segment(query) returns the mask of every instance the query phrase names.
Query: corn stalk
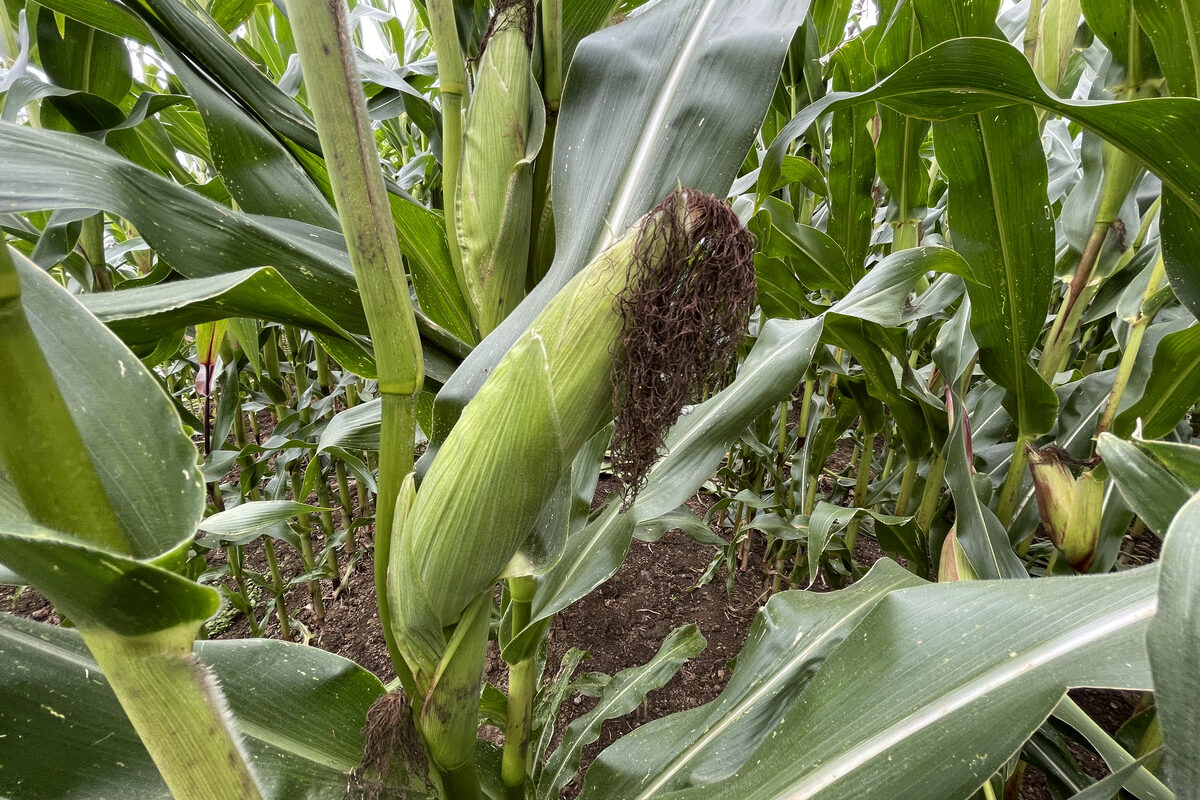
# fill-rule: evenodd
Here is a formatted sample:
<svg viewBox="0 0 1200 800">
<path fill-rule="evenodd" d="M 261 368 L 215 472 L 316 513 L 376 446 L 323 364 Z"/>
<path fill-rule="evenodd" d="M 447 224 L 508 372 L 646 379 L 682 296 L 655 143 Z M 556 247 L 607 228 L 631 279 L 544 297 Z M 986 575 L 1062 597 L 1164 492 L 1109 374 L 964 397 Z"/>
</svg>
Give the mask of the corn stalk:
<svg viewBox="0 0 1200 800">
<path fill-rule="evenodd" d="M 407 283 L 362 90 L 359 85 L 344 0 L 290 1 L 288 8 L 337 208 L 372 336 L 382 401 L 380 460 L 376 514 L 375 569 L 378 606 L 385 636 L 391 635 L 386 578 L 392 515 L 403 479 L 412 470 L 416 399 L 423 384 L 423 364 L 420 342 Z M 412 688 L 394 641 L 388 640 L 389 653 L 406 688 Z"/>
</svg>

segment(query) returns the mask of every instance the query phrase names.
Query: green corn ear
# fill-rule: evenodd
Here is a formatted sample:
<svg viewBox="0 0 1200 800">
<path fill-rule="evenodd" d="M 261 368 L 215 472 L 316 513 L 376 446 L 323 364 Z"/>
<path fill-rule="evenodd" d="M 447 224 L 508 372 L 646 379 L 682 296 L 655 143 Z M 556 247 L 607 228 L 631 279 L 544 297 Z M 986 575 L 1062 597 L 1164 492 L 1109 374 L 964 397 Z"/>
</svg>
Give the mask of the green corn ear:
<svg viewBox="0 0 1200 800">
<path fill-rule="evenodd" d="M 1063 460 L 1063 455 L 1050 448 L 1040 451 L 1028 445 L 1029 463 L 1042 522 L 1054 544 L 1077 571 L 1084 572 L 1089 568 L 1098 543 L 1103 506 L 1104 480 L 1089 470 L 1075 480 Z"/>
<path fill-rule="evenodd" d="M 464 283 L 480 334 L 486 337 L 524 298 L 532 213 L 532 161 L 540 147 L 545 121 L 540 92 L 530 70 L 531 5 L 525 0 L 502 3 L 495 16 L 477 67 L 476 83 L 464 126 L 463 151 L 455 209 Z"/>
<path fill-rule="evenodd" d="M 978 578 L 961 544 L 957 539 L 956 526 L 951 528 L 943 543 L 939 561 L 938 576 L 938 582 L 947 582 L 969 580 L 977 580 Z"/>
<path fill-rule="evenodd" d="M 686 330 L 681 339 L 692 341 L 711 334 L 713 319 L 703 309 L 738 308 L 737 329 L 715 338 L 735 350 L 753 297 L 753 242 L 727 207 L 704 194 L 680 191 L 673 194 L 584 269 L 556 295 L 494 369 L 447 438 L 414 497 L 410 485 L 398 502 L 388 570 L 388 593 L 397 643 L 423 696 L 412 701 L 432 756 L 443 771 L 455 770 L 472 750 L 477 719 L 477 696 L 486 643 L 486 622 L 494 583 L 514 561 L 544 505 L 582 445 L 613 417 L 613 368 L 625 368 L 635 357 L 625 357 L 631 330 L 637 327 L 619 298 L 652 294 L 663 286 L 687 288 L 664 293 L 664 307 L 687 307 L 689 324 L 706 329 Z M 722 290 L 721 278 L 739 274 L 742 296 Z M 671 316 L 654 307 L 646 315 L 655 324 Z M 685 364 L 681 368 L 689 377 L 698 370 Z M 695 294 L 708 298 L 689 303 Z"/>
</svg>

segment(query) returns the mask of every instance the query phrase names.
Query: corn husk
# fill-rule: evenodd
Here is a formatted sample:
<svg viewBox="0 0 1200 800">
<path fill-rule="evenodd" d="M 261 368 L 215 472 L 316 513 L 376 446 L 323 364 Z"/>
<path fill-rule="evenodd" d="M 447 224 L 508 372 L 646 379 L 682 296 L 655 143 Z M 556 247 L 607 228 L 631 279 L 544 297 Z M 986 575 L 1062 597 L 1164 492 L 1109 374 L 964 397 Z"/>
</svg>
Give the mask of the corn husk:
<svg viewBox="0 0 1200 800">
<path fill-rule="evenodd" d="M 1103 509 L 1104 481 L 1090 470 L 1075 479 L 1059 454 L 1051 449 L 1039 450 L 1029 446 L 1029 462 L 1042 523 L 1054 544 L 1075 570 L 1083 572 L 1089 568 L 1097 547 Z"/>
<path fill-rule="evenodd" d="M 388 570 L 388 594 L 395 638 L 422 696 L 412 701 L 432 756 L 443 772 L 455 769 L 472 753 L 493 583 L 523 561 L 515 558 L 544 506 L 582 446 L 613 418 L 613 368 L 628 371 L 642 350 L 629 350 L 630 333 L 659 331 L 650 322 L 685 325 L 679 335 L 691 341 L 708 334 L 733 353 L 741 335 L 712 333 L 734 323 L 725 310 L 731 306 L 750 308 L 753 296 L 752 241 L 728 208 L 709 196 L 681 191 L 672 194 L 576 276 L 552 299 L 494 369 L 440 448 L 417 493 L 408 482 L 397 503 Z M 718 277 L 741 274 L 740 295 L 713 289 Z M 688 376 L 702 371 L 708 362 L 689 352 Z M 681 305 L 690 311 L 686 318 L 669 315 Z M 703 309 L 720 309 L 719 326 Z M 679 292 L 658 291 L 677 285 Z M 660 408 L 648 416 L 658 421 Z"/>
<path fill-rule="evenodd" d="M 971 565 L 966 553 L 958 539 L 956 526 L 951 528 L 943 543 L 939 561 L 938 576 L 938 582 L 944 582 L 970 580 L 978 580 L 977 574 Z"/>
<path fill-rule="evenodd" d="M 479 688 L 485 657 L 492 586 L 528 535 L 542 507 L 581 445 L 611 417 L 611 394 L 606 383 L 612 368 L 611 343 L 622 327 L 611 298 L 624 286 L 633 237 L 626 237 L 569 283 L 503 358 L 447 437 L 415 497 L 410 485 L 398 504 L 388 576 L 388 593 L 397 642 L 423 696 L 414 700 L 419 724 L 434 762 L 446 773 L 456 769 L 473 753 Z"/>
<path fill-rule="evenodd" d="M 524 298 L 532 215 L 533 178 L 532 162 L 540 148 L 546 120 L 540 93 L 530 68 L 531 59 L 527 33 L 532 24 L 527 3 L 520 0 L 498 9 L 477 70 L 476 83 L 464 127 L 463 150 L 455 208 L 464 282 L 479 332 L 486 337 Z"/>
</svg>

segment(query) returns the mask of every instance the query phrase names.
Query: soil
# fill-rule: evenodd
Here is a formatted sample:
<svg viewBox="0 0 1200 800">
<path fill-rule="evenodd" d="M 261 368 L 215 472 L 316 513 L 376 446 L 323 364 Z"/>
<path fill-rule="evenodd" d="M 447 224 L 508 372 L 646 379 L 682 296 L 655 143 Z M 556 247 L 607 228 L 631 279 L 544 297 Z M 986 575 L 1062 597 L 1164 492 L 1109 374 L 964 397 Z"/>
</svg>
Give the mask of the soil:
<svg viewBox="0 0 1200 800">
<path fill-rule="evenodd" d="M 634 539 L 624 564 L 610 580 L 556 617 L 549 635 L 546 672 L 553 675 L 568 647 L 579 647 L 590 654 L 578 670 L 611 673 L 647 662 L 657 651 L 663 639 L 676 627 L 696 622 L 708 646 L 661 689 L 651 693 L 636 713 L 604 723 L 599 740 L 585 749 L 582 762 L 584 769 L 608 744 L 647 721 L 709 702 L 718 695 L 730 676 L 730 661 L 741 648 L 754 615 L 765 601 L 770 578 L 761 571 L 763 537 L 753 533 L 747 570 L 736 570 L 728 593 L 723 568 L 703 587 L 696 584 L 718 551 L 698 544 L 680 531 L 671 531 L 653 544 Z M 342 557 L 343 585 L 335 592 L 328 581 L 323 582 L 324 620 L 317 619 L 306 583 L 293 586 L 286 595 L 288 607 L 299 624 L 293 627 L 292 638 L 353 659 L 386 682 L 395 677 L 378 622 L 373 584 L 373 564 L 369 548 L 359 546 L 351 562 Z M 1083 690 L 1071 694 L 1110 734 L 1131 716 L 1140 698 L 1137 693 Z M 53 609 L 35 590 L 0 587 L 0 609 L 52 624 L 60 622 Z M 1030 766 L 1019 797 L 1025 800 L 1052 798 L 1043 775 Z M 571 720 L 587 711 L 595 701 L 577 694 L 565 702 L 558 721 L 559 736 Z M 873 539 L 859 536 L 854 559 L 866 569 L 883 555 Z M 1108 773 L 1102 762 L 1085 748 L 1072 744 L 1071 749 L 1089 774 L 1098 778 Z M 484 679 L 504 689 L 507 683 L 506 670 L 493 645 Z M 298 554 L 282 544 L 277 548 L 284 577 L 303 572 Z M 248 620 L 238 613 L 216 635 L 226 639 L 250 636 Z M 245 547 L 244 562 L 249 570 L 266 573 L 266 562 L 260 543 Z M 836 473 L 847 467 L 853 447 L 842 441 L 826 466 Z M 1129 546 L 1130 555 L 1142 560 L 1157 538 L 1149 534 Z M 688 504 L 701 517 L 714 500 L 700 494 Z M 272 613 L 263 633 L 279 638 L 278 622 Z M 615 486 L 610 478 L 597 490 L 597 505 Z M 370 527 L 355 531 L 359 544 L 371 540 Z M 223 551 L 213 551 L 208 558 L 214 565 L 225 561 Z M 572 799 L 581 786 L 573 781 L 563 795 Z M 484 735 L 499 744 L 500 732 L 485 729 Z M 818 580 L 812 590 L 828 591 L 827 581 Z"/>
</svg>

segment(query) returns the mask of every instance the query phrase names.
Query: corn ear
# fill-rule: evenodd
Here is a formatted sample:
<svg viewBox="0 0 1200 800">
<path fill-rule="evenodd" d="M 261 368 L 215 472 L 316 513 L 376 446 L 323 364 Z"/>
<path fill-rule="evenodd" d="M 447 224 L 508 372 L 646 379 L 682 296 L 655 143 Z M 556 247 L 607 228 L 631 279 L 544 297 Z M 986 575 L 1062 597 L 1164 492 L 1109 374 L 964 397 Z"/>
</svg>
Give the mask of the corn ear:
<svg viewBox="0 0 1200 800">
<path fill-rule="evenodd" d="M 497 579 L 529 532 L 547 498 L 580 446 L 609 419 L 612 398 L 605 385 L 612 367 L 611 344 L 621 329 L 621 319 L 613 311 L 612 298 L 625 282 L 625 271 L 615 266 L 631 257 L 633 236 L 626 237 L 572 280 L 552 301 L 496 367 L 451 432 L 429 470 L 414 503 L 403 519 L 397 512 L 388 596 L 397 596 L 397 616 L 406 650 L 415 657 L 414 670 L 428 671 L 446 649 L 443 629 L 456 623 L 468 605 Z"/>
<path fill-rule="evenodd" d="M 1053 542 L 1075 569 L 1082 572 L 1088 569 L 1094 556 L 1099 537 L 1103 507 L 1104 487 L 1103 479 L 1090 470 L 1075 479 L 1065 464 L 1061 453 L 1051 449 L 1039 450 L 1029 445 L 1029 462 L 1042 522 Z"/>
<path fill-rule="evenodd" d="M 514 309 L 524 296 L 532 218 L 532 163 L 540 147 L 546 121 L 540 93 L 530 68 L 531 4 L 524 0 L 500 4 L 478 63 L 475 88 L 465 122 L 462 159 L 455 209 L 464 283 L 480 334 L 485 337 Z"/>
<path fill-rule="evenodd" d="M 944 582 L 971 580 L 977 580 L 978 578 L 957 536 L 956 526 L 951 528 L 943 543 L 939 561 L 938 576 L 938 582 Z"/>
<path fill-rule="evenodd" d="M 690 344 L 705 340 L 721 358 L 735 351 L 747 320 L 729 309 L 748 309 L 754 298 L 752 240 L 725 204 L 701 193 L 676 191 L 570 281 L 547 305 L 495 368 L 444 442 L 415 495 L 410 480 L 397 503 L 387 585 L 395 638 L 420 692 L 418 723 L 437 765 L 448 774 L 463 764 L 472 747 L 477 720 L 477 694 L 485 653 L 487 621 L 493 584 L 514 561 L 544 506 L 580 448 L 613 417 L 613 397 L 659 425 L 666 416 L 654 402 L 684 396 L 664 373 L 646 398 L 630 388 L 614 392 L 617 374 L 641 375 L 646 369 L 644 352 L 665 331 Z M 678 374 L 708 386 L 711 376 L 703 369 L 713 361 L 688 348 Z M 732 274 L 737 293 L 724 286 Z"/>
<path fill-rule="evenodd" d="M 1042 522 L 1056 545 L 1063 540 L 1071 515 L 1072 498 L 1074 491 L 1074 478 L 1064 463 L 1048 451 L 1042 451 L 1032 446 L 1027 446 L 1030 469 L 1033 479 L 1038 506 Z"/>
<path fill-rule="evenodd" d="M 609 344 L 620 330 L 621 321 L 612 309 L 612 297 L 624 282 L 625 272 L 615 266 L 632 244 L 624 239 L 601 261 L 584 270 L 554 299 L 503 359 L 466 409 L 440 450 L 414 499 L 409 486 L 397 508 L 388 577 L 388 594 L 397 642 L 423 696 L 413 700 L 420 709 L 417 719 L 434 762 L 446 774 L 462 769 L 473 752 L 478 716 L 478 692 L 485 658 L 492 585 L 525 539 L 546 500 L 578 449 L 610 417 L 611 395 L 604 385 L 613 364 Z"/>
</svg>

